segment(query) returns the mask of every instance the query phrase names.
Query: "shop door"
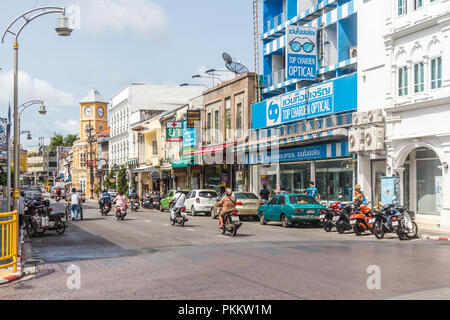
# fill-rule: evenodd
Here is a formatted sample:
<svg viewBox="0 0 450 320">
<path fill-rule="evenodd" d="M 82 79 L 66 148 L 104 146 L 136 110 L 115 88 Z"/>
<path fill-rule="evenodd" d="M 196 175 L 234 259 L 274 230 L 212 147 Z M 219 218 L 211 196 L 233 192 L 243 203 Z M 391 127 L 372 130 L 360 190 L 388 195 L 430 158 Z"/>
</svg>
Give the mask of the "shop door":
<svg viewBox="0 0 450 320">
<path fill-rule="evenodd" d="M 381 177 L 387 176 L 386 175 L 386 161 L 384 160 L 376 160 L 372 161 L 372 197 L 371 197 L 373 205 L 378 205 L 381 201 Z"/>
</svg>

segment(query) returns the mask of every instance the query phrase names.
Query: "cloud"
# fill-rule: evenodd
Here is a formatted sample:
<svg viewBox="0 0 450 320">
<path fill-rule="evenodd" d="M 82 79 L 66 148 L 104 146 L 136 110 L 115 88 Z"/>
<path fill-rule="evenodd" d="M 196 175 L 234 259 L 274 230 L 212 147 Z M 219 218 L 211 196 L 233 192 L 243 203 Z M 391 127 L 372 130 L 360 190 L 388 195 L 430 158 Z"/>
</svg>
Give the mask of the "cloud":
<svg viewBox="0 0 450 320">
<path fill-rule="evenodd" d="M 22 143 L 26 146 L 37 144 L 39 137 L 48 137 L 52 136 L 54 132 L 65 134 L 74 133 L 79 131 L 79 106 L 78 102 L 70 92 L 59 90 L 46 81 L 38 78 L 34 78 L 29 74 L 23 71 L 19 71 L 19 104 L 32 100 L 43 100 L 47 111 L 47 115 L 39 115 L 37 112 L 38 106 L 33 106 L 22 114 L 21 119 L 21 130 L 30 130 L 34 139 L 30 142 L 22 139 Z M 4 117 L 7 116 L 7 106 L 10 102 L 12 107 L 13 101 L 13 70 L 0 73 L 0 98 L 1 112 L 0 116 Z M 31 108 L 35 109 L 34 113 Z"/>
<path fill-rule="evenodd" d="M 169 18 L 163 9 L 158 5 L 150 1 L 146 0 L 78 0 L 77 4 L 81 7 L 80 18 L 81 21 L 80 26 L 82 30 L 85 29 L 94 34 L 114 31 L 119 34 L 126 32 L 135 32 L 144 38 L 163 39 L 167 36 L 169 25 Z"/>
</svg>

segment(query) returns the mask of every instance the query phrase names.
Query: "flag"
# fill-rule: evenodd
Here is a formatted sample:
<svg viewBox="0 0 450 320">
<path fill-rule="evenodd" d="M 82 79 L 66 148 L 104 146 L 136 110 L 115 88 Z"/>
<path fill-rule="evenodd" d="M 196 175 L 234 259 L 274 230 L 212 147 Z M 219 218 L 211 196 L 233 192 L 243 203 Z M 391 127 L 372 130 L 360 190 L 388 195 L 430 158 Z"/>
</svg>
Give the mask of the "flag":
<svg viewBox="0 0 450 320">
<path fill-rule="evenodd" d="M 9 102 L 8 117 L 8 124 L 11 125 L 11 109 L 10 102 Z"/>
</svg>

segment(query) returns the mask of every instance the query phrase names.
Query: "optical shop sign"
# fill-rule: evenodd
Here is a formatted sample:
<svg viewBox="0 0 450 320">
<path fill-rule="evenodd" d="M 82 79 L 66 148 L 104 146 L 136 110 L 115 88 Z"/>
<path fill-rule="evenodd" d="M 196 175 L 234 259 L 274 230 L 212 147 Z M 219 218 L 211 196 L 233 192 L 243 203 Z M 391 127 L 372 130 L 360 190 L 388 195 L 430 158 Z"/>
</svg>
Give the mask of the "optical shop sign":
<svg viewBox="0 0 450 320">
<path fill-rule="evenodd" d="M 287 41 L 286 70 L 286 79 L 315 80 L 317 75 L 317 38 L 318 30 L 314 28 L 295 26 L 289 26 L 286 30 L 287 33 L 286 37 Z"/>
<path fill-rule="evenodd" d="M 267 126 L 271 126 L 281 124 L 288 122 L 301 120 L 307 118 L 327 115 L 334 112 L 333 104 L 334 86 L 333 80 L 321 84 L 292 92 L 272 99 L 268 105 L 267 119 L 266 120 Z"/>
</svg>

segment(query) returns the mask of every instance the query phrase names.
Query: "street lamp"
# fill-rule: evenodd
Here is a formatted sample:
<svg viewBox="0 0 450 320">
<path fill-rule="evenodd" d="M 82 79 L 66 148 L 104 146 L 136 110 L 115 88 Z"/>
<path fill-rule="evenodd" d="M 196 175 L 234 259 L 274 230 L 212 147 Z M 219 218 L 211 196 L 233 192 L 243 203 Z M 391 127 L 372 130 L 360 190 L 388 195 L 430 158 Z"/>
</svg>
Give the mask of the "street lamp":
<svg viewBox="0 0 450 320">
<path fill-rule="evenodd" d="M 191 86 L 203 86 L 207 88 L 208 89 L 210 88 L 205 84 L 196 84 L 186 83 L 182 83 L 181 85 L 180 83 L 180 87 Z"/>
<path fill-rule="evenodd" d="M 11 34 L 15 37 L 13 46 L 14 52 L 14 160 L 14 190 L 13 194 L 14 202 L 14 209 L 18 211 L 19 185 L 19 152 L 20 136 L 18 106 L 18 52 L 19 48 L 18 41 L 19 36 L 23 29 L 31 22 L 37 18 L 45 15 L 55 13 L 62 14 L 63 17 L 59 19 L 59 23 L 58 28 L 55 29 L 58 35 L 63 36 L 69 36 L 73 30 L 68 27 L 68 20 L 65 16 L 65 8 L 63 7 L 46 6 L 46 7 L 35 8 L 24 13 L 14 19 L 6 29 L 2 37 L 2 42 L 3 44 L 7 33 Z M 16 29 L 13 27 L 19 22 Z M 20 21 L 23 19 L 24 21 L 21 25 Z"/>
</svg>

